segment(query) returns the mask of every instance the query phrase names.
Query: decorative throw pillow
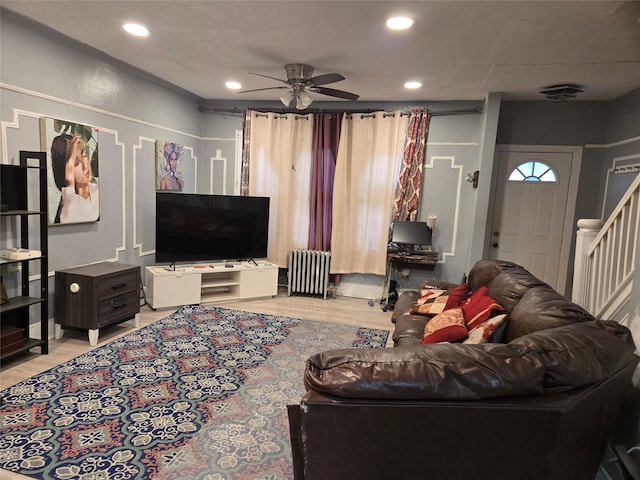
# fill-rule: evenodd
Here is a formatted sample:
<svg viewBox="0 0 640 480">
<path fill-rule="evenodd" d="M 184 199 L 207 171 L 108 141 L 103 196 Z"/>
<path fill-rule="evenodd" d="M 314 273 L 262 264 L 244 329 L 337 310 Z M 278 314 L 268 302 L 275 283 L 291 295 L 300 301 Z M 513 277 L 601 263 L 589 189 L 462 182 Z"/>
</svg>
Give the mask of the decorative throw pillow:
<svg viewBox="0 0 640 480">
<path fill-rule="evenodd" d="M 477 327 L 492 317 L 501 313 L 505 313 L 505 309 L 492 298 L 487 295 L 487 287 L 481 287 L 472 293 L 468 300 L 461 305 L 462 310 L 467 328 L 471 330 Z"/>
<path fill-rule="evenodd" d="M 507 321 L 507 314 L 500 314 L 489 319 L 477 327 L 469 331 L 467 339 L 462 343 L 476 344 L 500 342 L 502 338 Z"/>
<path fill-rule="evenodd" d="M 461 309 L 459 307 L 449 309 L 435 316 L 427 322 L 424 330 L 424 334 L 420 342 L 422 344 L 430 344 L 442 342 L 453 342 L 461 340 L 467 337 L 467 329 L 465 326 L 463 314 Z"/>
<path fill-rule="evenodd" d="M 416 305 L 421 305 L 428 302 L 432 302 L 436 298 L 443 294 L 446 291 L 442 289 L 428 289 L 424 290 L 421 290 L 419 299 L 416 301 Z"/>
<path fill-rule="evenodd" d="M 436 290 L 442 290 L 436 286 L 428 285 L 421 285 L 419 292 L 420 296 L 422 296 L 426 294 L 431 291 Z"/>
<path fill-rule="evenodd" d="M 465 284 L 446 290 L 436 290 L 426 291 L 416 302 L 409 313 L 416 315 L 434 316 L 450 308 L 459 307 L 466 298 L 468 292 L 466 284 Z"/>
</svg>

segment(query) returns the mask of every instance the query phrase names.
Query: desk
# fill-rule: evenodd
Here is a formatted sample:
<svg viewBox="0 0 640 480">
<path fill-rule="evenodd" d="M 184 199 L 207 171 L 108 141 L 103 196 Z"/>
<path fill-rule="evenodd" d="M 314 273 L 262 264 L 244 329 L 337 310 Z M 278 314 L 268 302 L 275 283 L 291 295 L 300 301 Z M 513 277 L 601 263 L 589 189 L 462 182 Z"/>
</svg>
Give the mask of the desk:
<svg viewBox="0 0 640 480">
<path fill-rule="evenodd" d="M 420 255 L 402 254 L 398 252 L 388 252 L 387 257 L 386 285 L 385 296 L 380 303 L 384 302 L 383 311 L 393 309 L 393 305 L 389 304 L 388 299 L 391 280 L 393 270 L 399 271 L 406 270 L 433 271 L 437 265 L 438 259 L 438 252 L 434 252 L 424 255 Z"/>
<path fill-rule="evenodd" d="M 389 253 L 387 257 L 388 265 L 397 270 L 407 269 L 414 270 L 420 270 L 433 271 L 438 261 L 438 252 L 434 252 L 427 255 L 405 255 L 398 253 Z"/>
</svg>

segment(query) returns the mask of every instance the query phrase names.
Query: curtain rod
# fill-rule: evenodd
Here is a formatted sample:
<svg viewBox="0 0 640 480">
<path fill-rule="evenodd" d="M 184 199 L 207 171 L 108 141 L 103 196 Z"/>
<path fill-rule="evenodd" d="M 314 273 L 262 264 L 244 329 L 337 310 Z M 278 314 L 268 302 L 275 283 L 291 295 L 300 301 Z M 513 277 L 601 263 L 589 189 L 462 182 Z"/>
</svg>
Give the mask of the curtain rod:
<svg viewBox="0 0 640 480">
<path fill-rule="evenodd" d="M 251 110 L 262 113 L 276 113 L 280 114 L 293 113 L 303 115 L 311 113 L 335 113 L 358 114 L 368 114 L 381 111 L 382 110 L 371 109 L 353 110 L 351 109 L 347 110 L 327 109 L 329 110 L 317 109 L 310 109 L 302 111 L 283 108 L 251 108 Z M 231 109 L 211 108 L 202 106 L 198 108 L 200 112 L 220 115 L 225 116 L 234 116 L 243 117 L 246 110 L 235 108 Z M 482 107 L 474 107 L 474 108 L 451 110 L 430 111 L 431 116 L 443 116 L 456 115 L 479 114 L 483 111 Z M 402 115 L 408 115 L 411 113 L 406 111 Z"/>
</svg>

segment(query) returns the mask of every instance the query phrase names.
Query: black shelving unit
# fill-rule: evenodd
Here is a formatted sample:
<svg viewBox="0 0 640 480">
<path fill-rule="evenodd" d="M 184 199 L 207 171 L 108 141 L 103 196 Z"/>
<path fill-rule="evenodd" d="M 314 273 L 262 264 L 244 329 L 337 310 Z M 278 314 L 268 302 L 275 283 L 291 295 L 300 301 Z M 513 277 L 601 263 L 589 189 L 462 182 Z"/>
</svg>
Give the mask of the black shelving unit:
<svg viewBox="0 0 640 480">
<path fill-rule="evenodd" d="M 35 258 L 17 259 L 0 258 L 0 266 L 4 277 L 12 274 L 8 272 L 12 264 L 18 264 L 20 268 L 19 272 L 15 272 L 19 281 L 18 295 L 10 296 L 7 303 L 0 305 L 0 331 L 6 333 L 17 328 L 23 331 L 22 344 L 18 347 L 12 346 L 9 350 L 4 343 L 5 336 L 3 333 L 3 344 L 0 353 L 0 364 L 6 359 L 30 350 L 35 347 L 39 347 L 42 354 L 48 354 L 48 232 L 47 169 L 45 152 L 20 151 L 20 165 L 0 164 L 0 200 L 6 210 L 0 212 L 0 218 L 4 231 L 2 250 L 7 248 L 4 242 L 11 242 L 11 247 L 41 250 L 41 256 Z M 39 295 L 32 295 L 29 281 L 30 269 L 36 262 L 39 266 L 40 282 Z M 30 317 L 39 315 L 40 339 L 30 338 Z M 38 189 L 28 189 L 34 181 L 31 176 L 37 175 Z M 38 200 L 29 202 L 29 197 L 38 193 Z M 30 223 L 37 225 L 38 232 L 34 232 Z M 36 205 L 38 210 L 29 209 L 30 205 Z M 40 309 L 37 313 L 33 309 Z"/>
</svg>

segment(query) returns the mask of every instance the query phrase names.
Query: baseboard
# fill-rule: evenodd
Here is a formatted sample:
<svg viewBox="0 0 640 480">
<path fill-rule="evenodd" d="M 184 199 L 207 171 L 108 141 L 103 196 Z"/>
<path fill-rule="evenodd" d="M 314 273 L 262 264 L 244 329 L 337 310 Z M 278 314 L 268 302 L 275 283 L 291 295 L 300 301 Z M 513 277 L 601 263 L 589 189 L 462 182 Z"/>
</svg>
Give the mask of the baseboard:
<svg viewBox="0 0 640 480">
<path fill-rule="evenodd" d="M 39 323 L 29 325 L 29 338 L 35 338 L 39 339 L 41 331 Z M 54 338 L 54 317 L 48 319 L 48 339 L 50 340 Z"/>
<path fill-rule="evenodd" d="M 365 285 L 353 283 L 340 283 L 337 287 L 336 295 L 341 296 L 368 299 L 379 299 L 381 295 L 381 290 L 380 286 Z"/>
</svg>

